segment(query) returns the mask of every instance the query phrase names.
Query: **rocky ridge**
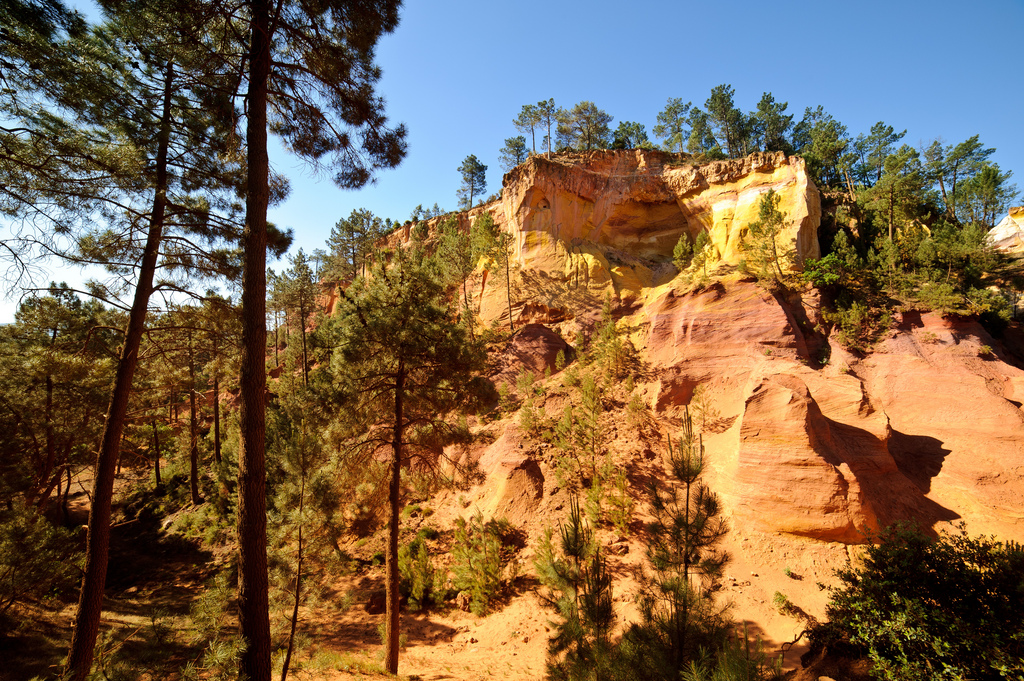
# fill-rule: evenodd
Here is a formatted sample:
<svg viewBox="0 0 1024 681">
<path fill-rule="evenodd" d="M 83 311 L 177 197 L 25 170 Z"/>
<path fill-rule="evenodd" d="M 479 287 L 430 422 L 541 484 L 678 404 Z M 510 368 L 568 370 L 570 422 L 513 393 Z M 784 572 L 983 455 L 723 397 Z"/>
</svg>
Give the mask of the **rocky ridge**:
<svg viewBox="0 0 1024 681">
<path fill-rule="evenodd" d="M 907 311 L 869 355 L 853 355 L 827 335 L 815 292 L 770 294 L 737 270 L 747 223 L 756 219 L 759 198 L 773 188 L 788 222 L 778 241 L 791 269 L 800 269 L 806 258 L 818 257 L 819 195 L 799 158 L 771 152 L 701 165 L 665 152 L 630 150 L 534 157 L 505 176 L 500 200 L 458 215 L 465 228 L 486 211 L 515 238 L 512 317 L 516 324 L 543 324 L 543 331 L 530 331 L 531 342 L 552 344 L 549 334 L 576 345 L 590 334 L 604 297 L 611 296 L 622 332 L 627 333 L 649 369 L 637 386 L 657 415 L 677 420 L 697 384 L 705 384 L 719 414 L 717 486 L 738 521 L 768 532 L 855 544 L 881 525 L 909 519 L 931 529 L 946 521 L 966 519 L 973 530 L 1024 540 L 1024 416 L 1020 411 L 1024 380 L 1014 349 L 993 338 L 976 322 Z M 682 232 L 693 238 L 701 228 L 711 233 L 711 282 L 693 290 L 670 263 L 672 249 Z M 483 323 L 508 323 L 506 292 L 480 270 L 471 288 Z M 554 359 L 537 360 L 521 349 L 509 364 L 507 383 L 514 372 Z M 409 241 L 408 227 L 395 241 Z"/>
<path fill-rule="evenodd" d="M 512 318 L 520 332 L 508 342 L 494 378 L 511 387 L 522 369 L 556 374 L 546 382 L 555 387 L 539 405 L 548 418 L 556 418 L 567 398 L 553 360 L 563 341 L 578 347 L 592 334 L 604 297 L 611 299 L 620 330 L 638 350 L 641 361 L 634 389 L 651 411 L 651 433 L 639 438 L 620 422 L 610 427 L 607 446 L 637 481 L 657 474 L 662 438 L 675 433 L 697 386 L 702 385 L 712 418 L 701 425 L 711 467 L 705 479 L 721 496 L 732 527 L 725 544 L 734 559 L 722 588 L 740 616 L 775 643 L 794 638 L 804 626 L 770 607 L 773 590 L 782 589 L 810 615 L 821 615 L 828 595 L 816 589 L 879 527 L 898 521 L 915 522 L 932 533 L 964 520 L 970 533 L 1024 541 L 1024 395 L 1023 344 L 1014 331 L 997 340 L 975 321 L 912 311 L 901 313 L 869 354 L 849 353 L 828 331 L 816 292 L 769 293 L 739 269 L 745 225 L 756 216 L 758 198 L 771 187 L 781 196 L 790 224 L 782 237 L 793 270 L 807 258 L 818 257 L 819 198 L 799 159 L 760 153 L 741 160 L 693 166 L 661 152 L 627 151 L 532 160 L 506 176 L 502 199 L 459 216 L 465 228 L 486 210 L 516 239 Z M 490 425 L 491 443 L 463 455 L 484 474 L 479 483 L 437 519 L 477 509 L 521 523 L 532 538 L 564 514 L 565 492 L 556 485 L 549 446 L 521 432 L 516 415 Z M 712 231 L 715 256 L 707 281 L 696 285 L 671 266 L 671 249 L 681 233 L 703 228 Z M 505 294 L 481 269 L 469 286 L 484 323 L 508 324 Z M 642 539 L 606 538 L 616 564 L 635 565 L 642 559 Z M 646 501 L 637 485 L 638 520 Z"/>
</svg>

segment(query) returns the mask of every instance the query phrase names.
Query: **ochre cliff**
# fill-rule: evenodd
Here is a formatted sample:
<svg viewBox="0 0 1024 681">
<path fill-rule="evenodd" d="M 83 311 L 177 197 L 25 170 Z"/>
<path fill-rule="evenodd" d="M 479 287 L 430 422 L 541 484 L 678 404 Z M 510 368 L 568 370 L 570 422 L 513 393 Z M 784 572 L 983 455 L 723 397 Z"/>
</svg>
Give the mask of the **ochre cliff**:
<svg viewBox="0 0 1024 681">
<path fill-rule="evenodd" d="M 536 288 L 538 283 L 562 283 L 577 295 L 590 294 L 602 299 L 607 293 L 627 305 L 637 303 L 644 289 L 676 274 L 671 264 L 673 249 L 684 232 L 693 242 L 700 231 L 709 232 L 708 266 L 736 265 L 744 258 L 743 241 L 748 223 L 756 220 L 761 197 L 771 188 L 781 197 L 780 209 L 788 219 L 777 243 L 792 268 L 801 268 L 804 259 L 820 257 L 816 233 L 820 219 L 819 193 L 805 172 L 802 159 L 778 153 L 759 153 L 740 159 L 697 165 L 664 152 L 633 150 L 557 155 L 549 160 L 537 155 L 504 176 L 501 200 L 488 208 L 495 220 L 514 236 L 514 256 L 528 288 Z M 545 321 L 562 316 L 566 302 L 545 297 L 520 312 L 525 318 Z M 487 319 L 503 315 L 499 296 L 484 288 L 482 314 Z"/>
<path fill-rule="evenodd" d="M 703 384 L 719 417 L 705 435 L 713 465 L 709 477 L 738 525 L 769 533 L 847 544 L 863 543 L 868 532 L 907 519 L 932 529 L 962 518 L 971 530 L 1024 540 L 1024 413 L 1024 373 L 1012 353 L 975 322 L 945 319 L 938 315 L 905 312 L 870 354 L 855 357 L 828 335 L 815 292 L 770 294 L 737 269 L 748 223 L 757 219 L 758 199 L 771 188 L 779 195 L 788 222 L 778 242 L 793 270 L 818 255 L 819 196 L 800 159 L 772 153 L 696 166 L 659 151 L 605 151 L 531 159 L 505 176 L 501 200 L 459 216 L 465 228 L 486 210 L 515 238 L 511 317 L 516 326 L 537 322 L 575 346 L 591 335 L 604 298 L 610 296 L 620 328 L 639 350 L 644 366 L 636 387 L 662 423 L 677 424 L 697 385 Z M 710 232 L 713 254 L 706 281 L 697 287 L 671 265 L 672 249 L 682 232 L 693 236 L 704 228 Z M 508 324 L 509 311 L 504 283 L 482 270 L 471 281 L 470 293 L 484 323 Z M 512 358 L 504 372 L 509 379 L 521 369 Z M 524 449 L 517 467 L 533 455 Z"/>
<path fill-rule="evenodd" d="M 805 259 L 819 257 L 817 230 L 820 220 L 819 192 L 807 176 L 801 157 L 787 157 L 780 152 L 753 154 L 745 158 L 696 164 L 688 158 L 648 149 L 535 156 L 505 175 L 500 200 L 458 215 L 465 230 L 485 211 L 512 236 L 518 286 L 532 293 L 512 313 L 515 320 L 549 322 L 567 318 L 567 308 L 579 306 L 581 298 L 603 299 L 606 293 L 625 305 L 637 305 L 644 290 L 674 277 L 677 271 L 671 265 L 673 249 L 683 233 L 693 241 L 702 230 L 709 234 L 708 268 L 737 266 L 744 258 L 743 245 L 747 224 L 757 219 L 761 197 L 771 188 L 780 198 L 779 208 L 787 218 L 777 243 L 790 269 L 800 269 Z M 485 322 L 508 317 L 504 293 L 483 277 L 474 295 Z M 407 225 L 392 238 L 396 245 L 411 240 L 411 229 Z"/>
<path fill-rule="evenodd" d="M 464 229 L 486 211 L 514 238 L 511 287 L 481 267 L 468 283 L 472 306 L 483 324 L 509 325 L 508 293 L 516 332 L 492 357 L 492 378 L 514 393 L 519 372 L 530 371 L 543 383 L 532 404 L 550 424 L 561 418 L 576 393 L 555 357 L 586 347 L 608 298 L 620 331 L 639 352 L 632 382 L 605 381 L 605 456 L 632 481 L 634 534 L 623 536 L 609 529 L 601 535 L 613 571 L 626 576 L 644 562 L 647 483 L 664 477 L 665 438 L 678 435 L 687 410 L 696 415 L 695 391 L 700 386 L 699 428 L 708 457 L 703 480 L 720 496 L 730 529 L 721 546 L 733 557 L 718 588 L 752 630 L 777 644 L 796 639 L 805 625 L 770 605 L 780 591 L 811 616 L 823 617 L 828 594 L 815 585 L 835 582 L 834 570 L 855 559 L 872 531 L 898 521 L 911 521 L 933 534 L 963 520 L 969 532 L 1024 542 L 1024 334 L 1012 325 L 1003 338 L 994 338 L 976 321 L 907 310 L 898 313 L 869 353 L 849 353 L 829 330 L 817 291 L 795 283 L 789 292 L 768 292 L 738 266 L 744 255 L 740 245 L 762 194 L 772 188 L 780 195 L 788 226 L 779 242 L 792 270 L 818 254 L 819 198 L 799 159 L 764 153 L 734 161 L 696 165 L 659 152 L 622 151 L 532 159 L 506 176 L 501 199 L 458 216 Z M 438 521 L 479 511 L 508 519 L 536 539 L 566 515 L 567 493 L 558 480 L 559 449 L 521 427 L 522 413 L 510 412 L 483 426 L 478 445 L 448 453 L 482 474 L 470 488 L 436 500 Z M 706 272 L 677 272 L 670 258 L 680 234 L 694 235 L 703 228 L 711 232 L 713 256 Z M 631 423 L 626 413 L 639 396 L 647 425 Z M 616 582 L 616 594 L 636 591 L 628 577 Z M 786 664 L 797 665 L 800 645 L 789 647 Z M 624 597 L 617 610 L 623 620 L 633 616 Z M 410 238 L 408 228 L 394 236 L 394 246 Z"/>
</svg>

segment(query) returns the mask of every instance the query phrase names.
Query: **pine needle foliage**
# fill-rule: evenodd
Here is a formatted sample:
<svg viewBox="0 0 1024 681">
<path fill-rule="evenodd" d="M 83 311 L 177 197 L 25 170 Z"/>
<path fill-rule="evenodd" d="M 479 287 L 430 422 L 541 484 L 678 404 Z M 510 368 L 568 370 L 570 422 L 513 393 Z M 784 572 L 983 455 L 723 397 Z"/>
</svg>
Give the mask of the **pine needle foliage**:
<svg viewBox="0 0 1024 681">
<path fill-rule="evenodd" d="M 340 415 L 335 425 L 338 448 L 350 452 L 352 466 L 367 466 L 382 458 L 387 462 L 385 479 L 379 481 L 379 489 L 387 491 L 389 534 L 386 556 L 387 590 L 386 608 L 388 669 L 397 670 L 399 589 L 398 544 L 402 469 L 432 470 L 443 453 L 444 446 L 466 435 L 457 415 L 479 410 L 496 397 L 491 382 L 475 374 L 485 366 L 485 349 L 451 313 L 444 296 L 444 288 L 434 260 L 400 250 L 391 256 L 391 263 L 377 263 L 367 278 L 359 278 L 342 295 L 339 314 L 332 318 L 335 348 L 332 364 Z"/>
<path fill-rule="evenodd" d="M 560 619 L 556 624 L 556 633 L 549 643 L 547 678 L 567 681 L 615 678 L 616 648 L 611 639 L 611 631 L 615 621 L 612 592 L 612 581 L 604 559 L 580 508 L 579 501 L 575 497 L 571 501 L 568 522 L 559 525 L 559 550 L 557 554 L 552 541 L 553 533 L 549 530 L 540 548 L 535 566 L 541 583 L 549 589 L 548 604 L 555 609 Z"/>
<path fill-rule="evenodd" d="M 748 224 L 748 239 L 745 243 L 745 247 L 757 269 L 756 273 L 761 282 L 770 286 L 780 285 L 784 278 L 780 260 L 782 256 L 778 243 L 778 238 L 786 221 L 786 214 L 779 210 L 780 197 L 771 189 L 760 199 L 758 220 Z"/>
<path fill-rule="evenodd" d="M 493 522 L 484 522 L 482 515 L 479 511 L 467 520 L 460 518 L 456 520 L 455 541 L 452 549 L 456 588 L 469 592 L 471 598 L 470 611 L 480 616 L 486 614 L 490 602 L 501 586 L 503 574 L 502 544 Z"/>
<path fill-rule="evenodd" d="M 718 498 L 700 479 L 705 467 L 705 454 L 701 438 L 695 432 L 687 409 L 681 436 L 674 445 L 669 439 L 667 453 L 672 485 L 666 489 L 651 487 L 651 503 L 654 520 L 649 526 L 650 540 L 647 555 L 652 571 L 642 576 L 642 588 L 638 599 L 643 620 L 627 632 L 625 648 L 634 660 L 633 666 L 644 670 L 641 678 L 674 679 L 685 664 L 699 659 L 703 652 L 721 650 L 725 643 L 726 623 L 723 611 L 715 605 L 709 591 L 710 581 L 719 575 L 729 556 L 718 547 L 727 530 Z"/>
</svg>

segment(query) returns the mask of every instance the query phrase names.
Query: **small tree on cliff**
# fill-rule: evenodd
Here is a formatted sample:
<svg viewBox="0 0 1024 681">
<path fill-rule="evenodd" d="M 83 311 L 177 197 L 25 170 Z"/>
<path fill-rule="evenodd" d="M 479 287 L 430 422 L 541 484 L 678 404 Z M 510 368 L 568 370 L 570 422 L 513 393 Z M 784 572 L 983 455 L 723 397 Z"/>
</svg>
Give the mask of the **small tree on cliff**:
<svg viewBox="0 0 1024 681">
<path fill-rule="evenodd" d="M 745 249 L 751 254 L 756 265 L 759 278 L 772 284 L 780 284 L 783 278 L 777 241 L 787 216 L 778 209 L 780 198 L 772 188 L 761 198 L 758 220 L 748 225 L 748 239 L 744 244 Z"/>
<path fill-rule="evenodd" d="M 475 155 L 468 155 L 458 169 L 462 178 L 462 183 L 457 193 L 460 207 L 471 209 L 474 204 L 474 197 L 483 193 L 486 188 L 486 172 L 487 166 L 482 164 Z"/>
<path fill-rule="evenodd" d="M 365 461 L 386 455 L 389 529 L 386 556 L 386 671 L 392 675 L 398 672 L 399 583 L 398 548 L 401 470 L 411 465 L 428 466 L 438 457 L 444 444 L 460 431 L 444 417 L 454 413 L 468 411 L 495 397 L 492 383 L 473 374 L 484 367 L 486 355 L 481 345 L 469 337 L 465 326 L 458 323 L 445 304 L 443 288 L 431 259 L 418 259 L 399 250 L 389 267 L 377 264 L 368 278 L 360 278 L 340 297 L 340 313 L 332 318 L 337 345 L 332 361 L 344 417 L 339 425 L 351 453 Z"/>
<path fill-rule="evenodd" d="M 514 325 L 512 313 L 510 286 L 511 280 L 511 266 L 513 239 L 511 235 L 498 227 L 490 213 L 485 213 L 479 217 L 473 225 L 471 232 L 472 259 L 474 263 L 481 257 L 487 259 L 487 268 L 489 272 L 495 273 L 504 284 L 506 289 L 507 306 L 509 318 L 510 330 L 514 331 Z"/>
<path fill-rule="evenodd" d="M 526 140 L 524 136 L 518 136 L 505 139 L 505 144 L 499 151 L 499 158 L 502 168 L 507 172 L 525 161 L 530 155 L 526 145 Z"/>
</svg>

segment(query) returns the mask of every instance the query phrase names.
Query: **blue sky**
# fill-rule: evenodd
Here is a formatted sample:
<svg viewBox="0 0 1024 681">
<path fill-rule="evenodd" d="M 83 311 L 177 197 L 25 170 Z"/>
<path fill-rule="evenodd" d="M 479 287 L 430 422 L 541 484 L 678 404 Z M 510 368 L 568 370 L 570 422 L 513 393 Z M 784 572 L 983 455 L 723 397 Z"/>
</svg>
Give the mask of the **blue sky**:
<svg viewBox="0 0 1024 681">
<path fill-rule="evenodd" d="M 703 105 L 713 87 L 726 82 L 735 87 L 737 106 L 751 111 L 766 90 L 800 118 L 805 107 L 820 104 L 856 136 L 880 119 L 908 133 L 903 140 L 917 147 L 938 137 L 952 144 L 979 133 L 982 142 L 997 149 L 994 159 L 1024 187 L 1024 65 L 1014 31 L 1024 28 L 1024 1 L 811 3 L 807 2 L 587 2 L 556 0 L 484 3 L 463 1 L 431 2 L 411 0 L 404 6 L 401 26 L 379 44 L 378 61 L 384 72 L 379 88 L 387 99 L 390 118 L 409 126 L 409 155 L 399 169 L 381 173 L 375 185 L 359 191 L 337 191 L 327 180 L 312 182 L 293 158 L 277 155 L 277 167 L 293 177 L 293 196 L 271 214 L 276 223 L 295 229 L 296 244 L 308 250 L 322 246 L 336 220 L 364 206 L 380 216 L 405 219 L 418 203 L 454 209 L 460 177 L 456 169 L 469 153 L 487 165 L 487 195 L 498 191 L 502 179 L 497 153 L 505 138 L 518 134 L 510 123 L 524 105 L 552 97 L 562 107 L 589 99 L 620 121 L 634 120 L 651 128 L 669 96 Z"/>
<path fill-rule="evenodd" d="M 739 108 L 752 111 L 763 92 L 769 91 L 799 119 L 805 107 L 821 105 L 856 136 L 879 120 L 908 131 L 904 141 L 918 147 L 936 138 L 955 144 L 977 133 L 985 145 L 998 149 L 992 160 L 1014 174 L 1012 181 L 1024 188 L 1024 74 L 1017 33 L 1024 27 L 1024 3 L 1020 0 L 981 0 L 971 3 L 866 0 L 855 4 L 824 2 L 712 2 L 521 0 L 517 3 L 406 0 L 399 28 L 378 45 L 378 63 L 384 71 L 378 90 L 387 99 L 389 119 L 408 125 L 409 154 L 400 168 L 380 173 L 374 185 L 358 191 L 340 191 L 276 145 L 271 162 L 292 179 L 290 199 L 271 211 L 271 220 L 296 232 L 295 248 L 322 248 L 335 222 L 357 208 L 368 208 L 379 216 L 405 220 L 417 204 L 455 208 L 461 161 L 473 153 L 487 166 L 487 195 L 498 191 L 502 179 L 497 153 L 506 138 L 517 134 L 511 122 L 523 105 L 552 97 L 562 107 L 588 99 L 620 121 L 632 119 L 651 128 L 669 96 L 702 105 L 715 85 L 732 84 Z M 55 270 L 52 278 L 72 280 L 76 273 Z M 0 310 L 0 322 L 11 319 L 10 303 Z"/>
</svg>

